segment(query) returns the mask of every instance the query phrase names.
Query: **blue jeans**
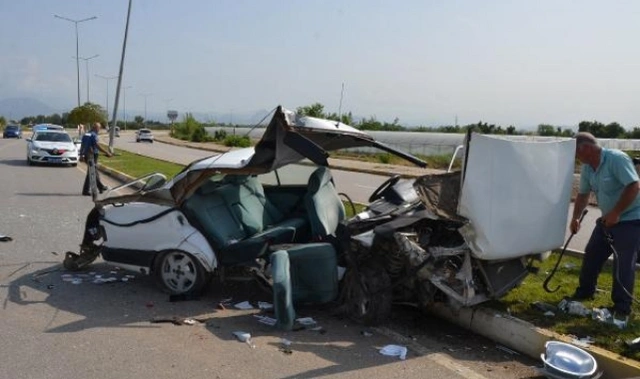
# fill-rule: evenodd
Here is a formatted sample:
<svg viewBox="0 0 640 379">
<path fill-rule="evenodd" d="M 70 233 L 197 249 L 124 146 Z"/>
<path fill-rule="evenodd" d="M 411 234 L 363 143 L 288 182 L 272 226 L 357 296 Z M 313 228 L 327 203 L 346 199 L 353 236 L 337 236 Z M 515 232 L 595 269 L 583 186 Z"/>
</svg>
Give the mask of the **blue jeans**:
<svg viewBox="0 0 640 379">
<path fill-rule="evenodd" d="M 631 311 L 632 299 L 629 294 L 633 295 L 635 276 L 635 267 L 638 251 L 640 247 L 640 219 L 630 221 L 622 221 L 607 230 L 611 235 L 617 256 L 614 255 L 613 272 L 613 286 L 611 294 L 611 298 L 614 304 L 614 312 L 623 315 L 628 315 Z M 613 252 L 605 236 L 603 224 L 598 220 L 593 230 L 589 241 L 586 247 L 579 280 L 579 285 L 575 295 L 582 297 L 594 296 L 598 278 L 604 264 Z"/>
</svg>

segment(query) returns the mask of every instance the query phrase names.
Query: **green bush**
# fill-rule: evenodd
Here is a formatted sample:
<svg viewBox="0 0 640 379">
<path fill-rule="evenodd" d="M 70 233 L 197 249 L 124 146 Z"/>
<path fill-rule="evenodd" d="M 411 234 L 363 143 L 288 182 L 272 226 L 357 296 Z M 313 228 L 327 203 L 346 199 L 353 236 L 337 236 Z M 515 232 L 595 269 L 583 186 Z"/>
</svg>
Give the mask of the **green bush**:
<svg viewBox="0 0 640 379">
<path fill-rule="evenodd" d="M 227 132 L 224 130 L 220 129 L 215 131 L 213 139 L 216 141 L 223 141 L 225 140 L 227 136 Z"/>
<path fill-rule="evenodd" d="M 203 125 L 196 120 L 190 113 L 187 113 L 184 118 L 183 122 L 177 123 L 174 127 L 171 136 L 179 139 L 194 142 L 206 142 L 211 140 L 205 130 Z"/>
<path fill-rule="evenodd" d="M 385 164 L 389 164 L 391 160 L 391 155 L 389 154 L 378 154 L 378 159 L 380 162 L 381 163 Z"/>
<path fill-rule="evenodd" d="M 225 146 L 232 147 L 250 147 L 251 145 L 250 137 L 246 136 L 230 135 L 225 138 L 223 142 Z"/>
</svg>

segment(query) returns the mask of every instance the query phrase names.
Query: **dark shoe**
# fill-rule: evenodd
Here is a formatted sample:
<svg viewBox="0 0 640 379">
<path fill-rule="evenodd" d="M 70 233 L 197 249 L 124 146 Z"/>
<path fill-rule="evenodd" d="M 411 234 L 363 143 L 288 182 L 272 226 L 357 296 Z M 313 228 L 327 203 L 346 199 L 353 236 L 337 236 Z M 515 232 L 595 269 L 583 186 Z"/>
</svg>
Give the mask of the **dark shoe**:
<svg viewBox="0 0 640 379">
<path fill-rule="evenodd" d="M 82 195 L 85 196 L 91 196 L 91 193 L 87 192 L 84 192 L 83 190 Z"/>
<path fill-rule="evenodd" d="M 567 300 L 572 301 L 580 301 L 578 302 L 589 300 L 594 300 L 594 294 L 588 295 L 583 294 L 578 292 L 575 292 L 574 294 L 566 298 Z"/>
<path fill-rule="evenodd" d="M 108 186 L 104 186 L 99 189 L 99 193 L 101 194 L 106 191 L 110 189 L 109 188 Z"/>
</svg>

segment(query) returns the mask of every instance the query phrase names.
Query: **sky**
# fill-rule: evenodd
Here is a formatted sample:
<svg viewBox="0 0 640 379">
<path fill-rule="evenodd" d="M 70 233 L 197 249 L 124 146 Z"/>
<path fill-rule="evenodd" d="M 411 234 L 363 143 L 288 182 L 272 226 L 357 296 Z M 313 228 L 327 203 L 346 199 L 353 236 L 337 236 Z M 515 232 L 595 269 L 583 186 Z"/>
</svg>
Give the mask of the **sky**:
<svg viewBox="0 0 640 379">
<path fill-rule="evenodd" d="M 544 0 L 531 1 L 457 0 L 273 0 L 133 0 L 122 83 L 125 107 L 132 110 L 165 113 L 168 108 L 183 112 L 239 113 L 273 109 L 277 104 L 292 109 L 320 101 L 328 112 L 350 112 L 359 117 L 375 117 L 382 122 L 397 119 L 404 126 L 464 125 L 481 121 L 498 125 L 525 128 L 539 125 L 574 126 L 583 120 L 619 123 L 626 128 L 640 127 L 640 1 Z M 86 62 L 80 59 L 80 91 L 83 104 L 87 99 L 86 66 L 89 70 L 89 100 L 106 106 L 108 84 L 111 107 L 114 101 L 117 81 L 95 76 L 118 76 L 129 0 L 0 0 L 0 98 L 31 97 L 66 112 L 77 105 L 76 41 L 74 23 L 53 17 L 57 15 L 76 20 L 97 16 L 95 20 L 78 23 L 79 57 L 99 56 Z"/>
</svg>

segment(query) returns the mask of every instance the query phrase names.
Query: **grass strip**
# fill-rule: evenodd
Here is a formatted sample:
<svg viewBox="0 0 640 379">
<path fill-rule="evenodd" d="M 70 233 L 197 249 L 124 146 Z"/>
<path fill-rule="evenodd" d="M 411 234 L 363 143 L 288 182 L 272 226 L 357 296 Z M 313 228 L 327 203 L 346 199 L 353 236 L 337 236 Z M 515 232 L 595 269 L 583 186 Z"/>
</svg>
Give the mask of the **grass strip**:
<svg viewBox="0 0 640 379">
<path fill-rule="evenodd" d="M 547 293 L 543 287 L 543 283 L 555 264 L 559 256 L 559 251 L 555 251 L 546 261 L 538 263 L 539 273 L 528 275 L 519 287 L 509 292 L 506 296 L 499 300 L 488 302 L 487 307 L 508 313 L 515 317 L 529 322 L 539 327 L 551 330 L 566 335 L 572 335 L 582 338 L 589 336 L 595 339 L 594 344 L 605 349 L 636 360 L 640 360 L 640 350 L 630 349 L 625 342 L 630 341 L 640 336 L 640 320 L 633 320 L 633 314 L 639 314 L 640 307 L 634 303 L 632 309 L 632 318 L 628 327 L 622 330 L 614 326 L 592 319 L 591 316 L 584 317 L 563 313 L 559 311 L 553 316 L 545 316 L 543 311 L 534 308 L 531 303 L 538 302 L 543 302 L 556 305 L 566 296 L 570 296 L 578 286 L 578 280 L 582 259 L 565 255 L 555 275 L 549 284 L 552 289 L 561 286 L 557 292 Z M 594 300 L 582 302 L 587 309 L 600 308 L 611 306 L 610 294 L 613 282 L 612 271 L 612 264 L 606 264 L 598 280 L 598 288 Z M 640 294 L 640 286 L 636 280 L 634 294 Z"/>
</svg>

